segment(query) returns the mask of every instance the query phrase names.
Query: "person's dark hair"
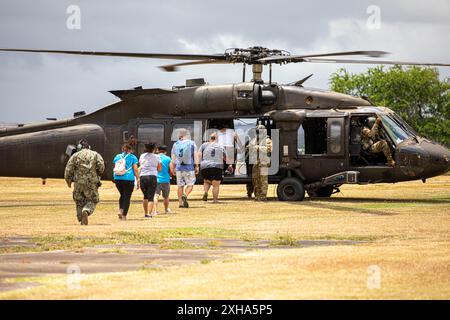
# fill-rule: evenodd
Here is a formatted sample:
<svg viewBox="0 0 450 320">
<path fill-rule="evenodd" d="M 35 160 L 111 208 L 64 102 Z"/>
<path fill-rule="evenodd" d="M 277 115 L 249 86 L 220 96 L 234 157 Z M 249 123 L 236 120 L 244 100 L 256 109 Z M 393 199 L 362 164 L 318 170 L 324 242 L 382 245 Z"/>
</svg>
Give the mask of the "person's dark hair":
<svg viewBox="0 0 450 320">
<path fill-rule="evenodd" d="M 84 149 L 90 149 L 90 146 L 87 140 L 85 139 L 81 139 L 78 143 L 77 149 L 79 150 Z"/>
<path fill-rule="evenodd" d="M 158 150 L 161 152 L 167 152 L 168 147 L 166 145 L 162 145 L 158 147 Z"/>
<path fill-rule="evenodd" d="M 126 143 L 122 145 L 122 152 L 128 152 L 133 151 L 133 147 L 130 144 Z"/>
<path fill-rule="evenodd" d="M 157 147 L 157 144 L 153 142 L 151 142 L 146 144 L 145 143 L 145 148 L 146 152 L 150 153 L 154 153 Z"/>
<path fill-rule="evenodd" d="M 127 144 L 131 146 L 132 150 L 133 149 L 137 146 L 137 141 L 135 137 L 133 136 L 135 135 L 131 135 L 128 140 L 127 143 Z"/>
</svg>

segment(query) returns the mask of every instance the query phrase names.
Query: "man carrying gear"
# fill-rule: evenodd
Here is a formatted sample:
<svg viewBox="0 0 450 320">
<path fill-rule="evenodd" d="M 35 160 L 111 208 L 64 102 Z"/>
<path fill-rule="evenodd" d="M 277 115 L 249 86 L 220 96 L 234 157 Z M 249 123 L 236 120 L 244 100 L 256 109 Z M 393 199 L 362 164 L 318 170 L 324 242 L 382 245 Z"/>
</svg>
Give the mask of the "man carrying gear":
<svg viewBox="0 0 450 320">
<path fill-rule="evenodd" d="M 65 180 L 70 189 L 73 181 L 74 185 L 73 196 L 76 205 L 77 217 L 81 225 L 88 225 L 88 217 L 94 212 L 96 205 L 99 201 L 98 187 L 101 185 L 100 180 L 100 176 L 103 174 L 105 167 L 104 161 L 100 154 L 94 151 L 90 150 L 90 146 L 86 140 L 82 138 L 77 147 L 78 152 L 73 155 L 68 162 L 65 171 Z"/>
<path fill-rule="evenodd" d="M 382 152 L 388 161 L 386 165 L 393 167 L 395 166 L 395 162 L 392 157 L 392 153 L 390 148 L 386 140 L 379 138 L 379 127 L 381 124 L 381 118 L 377 117 L 376 121 L 374 117 L 369 117 L 367 120 L 367 126 L 364 127 L 362 131 L 362 137 L 361 139 L 362 149 L 368 152 L 373 153 L 378 153 Z M 368 128 L 371 127 L 371 129 Z"/>
<path fill-rule="evenodd" d="M 265 125 L 258 125 L 253 139 L 251 139 L 248 145 L 250 163 L 253 164 L 252 171 L 252 182 L 256 201 L 267 201 L 268 181 L 268 170 L 270 166 L 270 158 L 272 150 L 272 141 L 267 135 L 267 131 Z"/>
</svg>

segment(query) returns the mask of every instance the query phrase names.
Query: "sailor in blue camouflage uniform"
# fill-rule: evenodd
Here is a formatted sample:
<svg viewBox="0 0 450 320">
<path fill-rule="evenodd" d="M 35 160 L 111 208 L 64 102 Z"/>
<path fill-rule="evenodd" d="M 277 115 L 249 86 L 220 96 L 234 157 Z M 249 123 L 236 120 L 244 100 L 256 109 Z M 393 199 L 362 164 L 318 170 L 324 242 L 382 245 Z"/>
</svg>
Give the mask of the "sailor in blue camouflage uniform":
<svg viewBox="0 0 450 320">
<path fill-rule="evenodd" d="M 94 211 L 99 199 L 98 189 L 101 184 L 100 181 L 100 177 L 103 173 L 105 169 L 104 161 L 100 154 L 94 151 L 90 150 L 90 144 L 83 138 L 79 143 L 77 148 L 79 151 L 70 157 L 65 170 L 65 180 L 70 189 L 72 182 L 74 183 L 73 198 L 76 204 L 77 218 L 81 225 L 88 225 L 88 218 Z"/>
</svg>

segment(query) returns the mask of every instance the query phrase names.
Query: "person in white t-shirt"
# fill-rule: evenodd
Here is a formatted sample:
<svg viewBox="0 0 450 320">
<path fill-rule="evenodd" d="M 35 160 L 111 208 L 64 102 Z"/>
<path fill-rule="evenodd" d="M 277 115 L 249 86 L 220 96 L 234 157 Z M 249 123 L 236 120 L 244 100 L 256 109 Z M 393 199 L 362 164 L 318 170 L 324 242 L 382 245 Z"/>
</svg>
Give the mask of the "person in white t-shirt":
<svg viewBox="0 0 450 320">
<path fill-rule="evenodd" d="M 161 171 L 162 167 L 161 160 L 159 156 L 154 152 L 158 149 L 156 143 L 149 143 L 145 145 L 146 152 L 141 155 L 139 160 L 140 180 L 140 188 L 144 196 L 143 205 L 144 213 L 146 218 L 152 217 L 150 213 L 153 211 L 154 199 L 157 186 L 157 179 L 158 171 Z"/>
<path fill-rule="evenodd" d="M 242 148 L 242 144 L 236 133 L 233 129 L 225 128 L 227 127 L 222 127 L 217 134 L 217 143 L 225 149 L 227 158 L 226 163 L 228 165 L 235 165 L 235 148 Z M 231 174 L 234 170 L 232 166 L 230 171 L 226 171 Z"/>
</svg>

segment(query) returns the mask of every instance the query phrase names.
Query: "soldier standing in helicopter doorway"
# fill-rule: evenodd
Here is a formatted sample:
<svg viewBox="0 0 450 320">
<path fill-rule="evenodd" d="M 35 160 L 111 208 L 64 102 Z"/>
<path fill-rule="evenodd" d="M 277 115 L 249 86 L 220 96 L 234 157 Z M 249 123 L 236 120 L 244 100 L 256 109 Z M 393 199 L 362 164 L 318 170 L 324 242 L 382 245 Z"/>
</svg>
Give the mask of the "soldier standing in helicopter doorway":
<svg viewBox="0 0 450 320">
<path fill-rule="evenodd" d="M 250 164 L 253 164 L 252 171 L 252 182 L 256 201 L 267 201 L 268 181 L 268 173 L 270 165 L 270 160 L 272 149 L 272 141 L 268 136 L 266 127 L 263 125 L 258 125 L 256 128 L 254 137 L 250 141 L 248 145 L 249 159 Z"/>
<path fill-rule="evenodd" d="M 90 145 L 85 139 L 81 139 L 77 147 L 78 152 L 73 155 L 69 160 L 65 169 L 65 180 L 70 189 L 72 182 L 74 183 L 73 198 L 76 204 L 77 217 L 80 224 L 83 225 L 88 225 L 88 217 L 94 212 L 96 205 L 99 201 L 98 187 L 101 185 L 100 180 L 100 176 L 103 174 L 105 167 L 104 161 L 100 154 L 94 151 L 90 150 Z"/>
</svg>

